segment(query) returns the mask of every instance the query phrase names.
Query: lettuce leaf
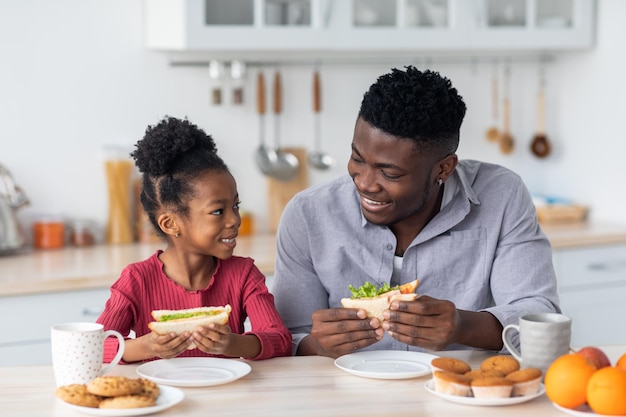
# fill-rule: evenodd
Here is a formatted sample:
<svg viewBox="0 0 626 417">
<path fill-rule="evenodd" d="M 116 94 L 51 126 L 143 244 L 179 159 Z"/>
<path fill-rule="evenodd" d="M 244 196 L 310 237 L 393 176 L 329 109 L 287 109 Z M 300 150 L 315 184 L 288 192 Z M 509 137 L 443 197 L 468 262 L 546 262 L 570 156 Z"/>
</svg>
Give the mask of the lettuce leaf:
<svg viewBox="0 0 626 417">
<path fill-rule="evenodd" d="M 399 286 L 390 287 L 389 283 L 383 283 L 383 285 L 379 287 L 369 282 L 365 282 L 363 285 L 358 288 L 356 288 L 350 284 L 348 287 L 352 294 L 351 299 L 360 298 L 365 298 L 374 297 L 390 291 L 399 289 Z"/>
</svg>

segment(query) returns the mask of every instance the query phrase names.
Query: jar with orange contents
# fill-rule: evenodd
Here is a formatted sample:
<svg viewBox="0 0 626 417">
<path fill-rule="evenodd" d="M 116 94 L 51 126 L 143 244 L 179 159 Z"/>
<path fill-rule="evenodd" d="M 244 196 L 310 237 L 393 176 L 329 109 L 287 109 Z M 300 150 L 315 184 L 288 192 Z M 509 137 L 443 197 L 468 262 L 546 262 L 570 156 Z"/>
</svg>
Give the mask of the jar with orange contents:
<svg viewBox="0 0 626 417">
<path fill-rule="evenodd" d="M 33 224 L 33 246 L 38 249 L 56 249 L 64 247 L 65 243 L 65 224 L 62 218 L 54 217 L 43 217 L 36 220 Z"/>
<path fill-rule="evenodd" d="M 240 211 L 241 223 L 238 232 L 239 236 L 248 236 L 252 234 L 254 230 L 254 219 L 252 214 L 248 212 L 242 210 Z"/>
</svg>

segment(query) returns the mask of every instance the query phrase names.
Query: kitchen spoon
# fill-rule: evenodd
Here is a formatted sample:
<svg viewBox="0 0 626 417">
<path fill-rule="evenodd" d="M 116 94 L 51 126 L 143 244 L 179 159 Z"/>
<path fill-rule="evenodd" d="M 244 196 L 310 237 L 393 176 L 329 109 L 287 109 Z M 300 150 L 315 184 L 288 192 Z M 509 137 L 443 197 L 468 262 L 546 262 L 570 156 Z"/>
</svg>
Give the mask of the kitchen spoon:
<svg viewBox="0 0 626 417">
<path fill-rule="evenodd" d="M 274 164 L 277 159 L 277 155 L 275 151 L 267 147 L 265 143 L 265 114 L 266 110 L 265 89 L 265 84 L 263 72 L 259 71 L 257 78 L 257 111 L 259 115 L 259 132 L 260 142 L 255 154 L 255 158 L 258 166 L 262 173 L 266 175 L 272 175 L 274 171 Z"/>
<path fill-rule="evenodd" d="M 510 81 L 510 68 L 507 67 L 505 70 L 505 93 L 503 101 L 503 130 L 500 136 L 499 141 L 500 149 L 503 154 L 509 154 L 513 151 L 514 145 L 514 141 L 513 137 L 510 132 L 510 99 L 509 95 Z"/>
<path fill-rule="evenodd" d="M 273 168 L 270 175 L 282 181 L 289 181 L 297 175 L 299 166 L 299 159 L 293 154 L 280 149 L 280 116 L 282 112 L 282 84 L 280 72 L 276 71 L 274 78 L 273 92 L 275 121 L 274 125 L 275 129 L 275 149 L 276 159 L 273 163 Z"/>
<path fill-rule="evenodd" d="M 333 166 L 335 161 L 332 157 L 321 150 L 320 112 L 321 110 L 321 86 L 319 72 L 314 70 L 313 87 L 313 108 L 315 121 L 314 126 L 314 133 L 315 147 L 313 152 L 308 157 L 309 161 L 313 167 L 321 170 L 325 170 Z"/>
<path fill-rule="evenodd" d="M 545 133 L 544 122 L 545 96 L 544 92 L 545 90 L 545 79 L 543 76 L 543 69 L 540 79 L 540 83 L 537 98 L 537 131 L 531 143 L 530 149 L 534 155 L 540 158 L 546 158 L 550 153 L 551 149 L 551 145 Z"/>
</svg>

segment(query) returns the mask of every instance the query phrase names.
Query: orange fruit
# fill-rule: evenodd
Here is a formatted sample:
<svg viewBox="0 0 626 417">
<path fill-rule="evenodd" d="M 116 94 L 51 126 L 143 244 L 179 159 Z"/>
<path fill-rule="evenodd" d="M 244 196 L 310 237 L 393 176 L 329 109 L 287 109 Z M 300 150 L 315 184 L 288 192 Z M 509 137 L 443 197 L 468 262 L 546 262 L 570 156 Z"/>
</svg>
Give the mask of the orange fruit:
<svg viewBox="0 0 626 417">
<path fill-rule="evenodd" d="M 573 353 L 569 353 L 558 358 L 550 365 L 546 371 L 544 382 L 547 397 L 553 402 L 565 408 L 575 408 L 584 404 L 587 402 L 587 384 L 592 375 L 597 370 L 585 358 L 580 355 Z"/>
<path fill-rule="evenodd" d="M 597 414 L 610 415 L 626 415 L 626 370 L 614 367 L 606 367 L 596 371 L 591 377 L 588 382 L 587 389 L 587 399 L 589 407 Z"/>
<path fill-rule="evenodd" d="M 626 353 L 624 353 L 617 361 L 615 365 L 615 367 L 620 368 L 624 370 L 626 370 Z"/>
</svg>

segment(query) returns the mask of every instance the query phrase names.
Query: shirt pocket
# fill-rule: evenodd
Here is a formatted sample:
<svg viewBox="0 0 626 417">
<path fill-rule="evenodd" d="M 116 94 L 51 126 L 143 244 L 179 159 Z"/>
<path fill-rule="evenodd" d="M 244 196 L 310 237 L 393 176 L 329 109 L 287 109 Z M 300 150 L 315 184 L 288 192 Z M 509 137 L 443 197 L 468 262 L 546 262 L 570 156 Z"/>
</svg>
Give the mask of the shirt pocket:
<svg viewBox="0 0 626 417">
<path fill-rule="evenodd" d="M 433 296 L 439 298 L 450 299 L 451 295 L 463 293 L 467 296 L 471 297 L 484 290 L 484 286 L 488 284 L 488 270 L 486 263 L 487 234 L 484 228 L 467 230 L 450 231 L 435 238 L 428 242 L 429 249 L 427 251 L 432 257 L 427 267 L 428 271 L 424 278 L 431 281 L 428 286 L 433 290 Z M 418 263 L 420 263 L 420 256 L 418 252 Z"/>
</svg>

